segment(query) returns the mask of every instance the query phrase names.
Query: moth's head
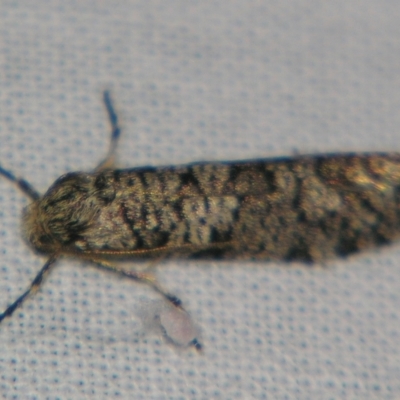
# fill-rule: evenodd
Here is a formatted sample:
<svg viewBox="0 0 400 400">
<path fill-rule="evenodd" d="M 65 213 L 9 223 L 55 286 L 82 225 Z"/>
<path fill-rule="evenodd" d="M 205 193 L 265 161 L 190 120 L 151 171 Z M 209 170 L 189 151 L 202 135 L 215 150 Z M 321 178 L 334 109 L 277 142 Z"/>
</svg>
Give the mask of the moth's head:
<svg viewBox="0 0 400 400">
<path fill-rule="evenodd" d="M 92 221 L 97 212 L 97 206 L 91 201 L 92 183 L 92 179 L 90 175 L 82 173 L 69 173 L 59 178 L 49 189 L 45 195 L 32 203 L 24 210 L 22 224 L 24 235 L 27 241 L 37 250 L 44 253 L 60 253 L 67 252 L 69 247 L 77 240 L 79 240 Z"/>
<path fill-rule="evenodd" d="M 59 244 L 54 236 L 49 232 L 48 227 L 41 211 L 40 200 L 37 200 L 26 207 L 23 212 L 22 221 L 23 236 L 30 245 L 38 251 L 42 253 L 56 253 L 59 249 Z"/>
</svg>

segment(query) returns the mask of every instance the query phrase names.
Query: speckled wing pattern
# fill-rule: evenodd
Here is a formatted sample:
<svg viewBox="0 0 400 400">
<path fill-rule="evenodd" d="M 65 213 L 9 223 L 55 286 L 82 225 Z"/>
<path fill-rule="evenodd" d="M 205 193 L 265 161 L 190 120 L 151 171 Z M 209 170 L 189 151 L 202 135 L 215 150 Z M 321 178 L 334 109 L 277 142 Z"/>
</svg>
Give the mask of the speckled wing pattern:
<svg viewBox="0 0 400 400">
<path fill-rule="evenodd" d="M 400 232 L 400 155 L 392 153 L 354 153 L 215 163 L 203 163 L 166 167 L 146 167 L 124 170 L 104 170 L 90 174 L 77 172 L 65 175 L 55 182 L 45 195 L 27 210 L 25 216 L 26 236 L 37 249 L 47 252 L 63 250 L 67 252 L 92 254 L 100 257 L 121 256 L 152 258 L 165 254 L 169 257 L 265 260 L 269 259 L 300 260 L 314 262 L 345 255 L 363 249 L 390 242 L 398 237 Z M 30 215 L 36 215 L 35 229 L 30 226 Z"/>
</svg>

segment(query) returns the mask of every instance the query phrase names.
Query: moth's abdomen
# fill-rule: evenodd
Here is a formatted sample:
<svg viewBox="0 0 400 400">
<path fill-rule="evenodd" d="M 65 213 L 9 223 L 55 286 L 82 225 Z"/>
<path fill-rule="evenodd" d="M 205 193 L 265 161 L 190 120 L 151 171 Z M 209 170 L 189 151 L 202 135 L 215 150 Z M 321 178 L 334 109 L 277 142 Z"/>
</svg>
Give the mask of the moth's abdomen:
<svg viewBox="0 0 400 400">
<path fill-rule="evenodd" d="M 254 259 L 297 259 L 313 261 L 344 255 L 365 248 L 392 241 L 400 234 L 399 223 L 400 156 L 387 154 L 366 154 L 362 155 L 334 155 L 225 163 L 194 164 L 189 166 L 107 171 L 91 174 L 70 174 L 56 182 L 40 202 L 42 226 L 49 237 L 71 251 L 110 255 L 115 254 L 132 256 L 155 257 L 161 252 L 167 252 L 170 256 Z"/>
<path fill-rule="evenodd" d="M 397 238 L 400 232 L 399 224 L 400 159 L 399 155 L 387 155 L 372 154 L 368 155 L 344 155 L 308 157 L 268 165 L 273 170 L 276 190 L 274 194 L 268 195 L 266 200 L 250 196 L 242 205 L 235 236 L 243 239 L 247 252 L 261 258 L 268 257 L 279 259 L 316 261 L 344 255 L 366 248 L 389 242 Z"/>
</svg>

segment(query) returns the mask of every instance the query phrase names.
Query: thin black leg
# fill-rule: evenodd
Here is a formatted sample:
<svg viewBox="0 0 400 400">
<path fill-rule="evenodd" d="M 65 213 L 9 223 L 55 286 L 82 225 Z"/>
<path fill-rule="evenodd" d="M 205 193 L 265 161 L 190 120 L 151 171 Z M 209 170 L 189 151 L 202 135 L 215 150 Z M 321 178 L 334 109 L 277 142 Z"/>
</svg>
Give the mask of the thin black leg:
<svg viewBox="0 0 400 400">
<path fill-rule="evenodd" d="M 151 275 L 141 272 L 131 271 L 127 271 L 114 265 L 104 261 L 98 260 L 92 260 L 96 265 L 104 269 L 115 273 L 119 275 L 136 281 L 142 283 L 144 283 L 150 286 L 156 291 L 161 294 L 164 298 L 177 307 L 182 307 L 182 302 L 177 296 L 167 293 L 158 283 Z"/>
</svg>

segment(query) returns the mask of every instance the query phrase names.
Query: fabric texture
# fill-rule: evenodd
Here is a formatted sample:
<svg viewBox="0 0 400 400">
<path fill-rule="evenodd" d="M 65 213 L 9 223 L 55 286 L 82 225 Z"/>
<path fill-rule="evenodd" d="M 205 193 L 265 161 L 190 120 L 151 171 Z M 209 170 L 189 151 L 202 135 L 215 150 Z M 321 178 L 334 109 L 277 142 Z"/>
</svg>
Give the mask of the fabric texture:
<svg viewBox="0 0 400 400">
<path fill-rule="evenodd" d="M 109 125 L 102 101 L 102 90 L 110 89 L 124 131 L 117 151 L 120 167 L 177 164 L 196 161 L 248 159 L 284 155 L 357 151 L 400 151 L 400 2 L 363 0 L 326 2 L 304 1 L 197 1 L 125 0 L 119 1 L 3 0 L 0 5 L 0 164 L 28 181 L 42 193 L 64 172 L 77 170 L 90 171 L 105 157 L 109 142 Z M 150 288 L 119 278 L 74 259 L 60 259 L 39 292 L 0 325 L 0 394 L 3 399 L 322 399 L 400 399 L 400 245 L 394 245 L 310 268 L 302 264 L 168 261 L 155 266 L 160 283 L 182 299 L 204 342 L 204 353 L 175 348 L 142 321 L 143 310 L 151 312 L 159 298 Z M 5 179 L 0 179 L 0 304 L 1 310 L 23 292 L 45 261 L 25 244 L 20 233 L 20 216 L 27 199 Z"/>
</svg>

